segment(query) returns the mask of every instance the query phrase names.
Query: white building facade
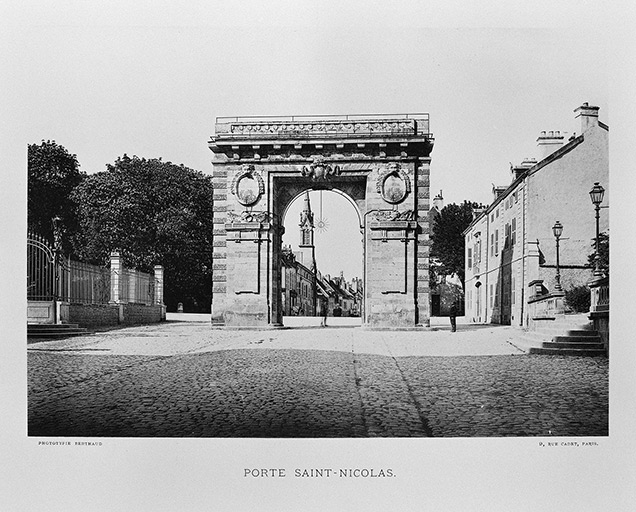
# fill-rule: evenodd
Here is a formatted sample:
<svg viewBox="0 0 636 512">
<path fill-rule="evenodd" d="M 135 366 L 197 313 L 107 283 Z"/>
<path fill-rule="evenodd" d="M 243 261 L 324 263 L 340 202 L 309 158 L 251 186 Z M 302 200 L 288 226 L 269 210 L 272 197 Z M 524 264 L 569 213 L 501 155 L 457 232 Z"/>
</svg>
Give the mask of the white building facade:
<svg viewBox="0 0 636 512">
<path fill-rule="evenodd" d="M 592 270 L 588 261 L 595 235 L 595 212 L 588 193 L 597 181 L 606 189 L 603 205 L 609 206 L 609 163 L 608 150 L 609 128 L 597 119 L 599 108 L 584 104 L 574 111 L 581 122 L 581 135 L 574 134 L 565 141 L 565 135 L 558 131 L 542 132 L 537 141 L 541 152 L 539 161 L 527 159 L 518 166 L 511 166 L 512 182 L 508 187 L 493 187 L 494 201 L 483 211 L 477 212 L 474 220 L 465 231 L 465 313 L 468 320 L 481 323 L 497 323 L 524 326 L 528 325 L 528 301 L 536 292 L 537 283 L 547 292 L 554 291 L 556 283 L 556 241 L 551 227 L 559 220 L 564 227 L 560 242 L 559 258 L 560 280 L 563 290 L 586 284 L 592 279 Z M 609 213 L 603 208 L 600 220 L 600 232 L 609 231 Z"/>
</svg>

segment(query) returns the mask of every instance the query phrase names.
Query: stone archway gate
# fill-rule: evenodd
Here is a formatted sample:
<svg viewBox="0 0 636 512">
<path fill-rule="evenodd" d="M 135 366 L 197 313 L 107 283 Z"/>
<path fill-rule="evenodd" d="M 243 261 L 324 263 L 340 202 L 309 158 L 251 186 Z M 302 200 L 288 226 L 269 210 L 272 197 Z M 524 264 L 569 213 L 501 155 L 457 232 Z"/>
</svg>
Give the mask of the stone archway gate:
<svg viewBox="0 0 636 512">
<path fill-rule="evenodd" d="M 434 140 L 429 130 L 429 114 L 403 114 L 399 115 L 259 117 L 217 118 L 214 135 L 208 144 L 214 154 L 212 177 L 215 189 L 214 206 L 212 324 L 230 327 L 273 327 L 282 325 L 280 282 L 280 256 L 283 231 L 282 217 L 289 202 L 305 190 L 338 190 L 349 196 L 359 211 L 363 241 L 364 273 L 363 326 L 374 328 L 415 328 L 429 325 L 429 289 L 428 285 L 429 227 L 428 223 L 430 156 Z"/>
</svg>

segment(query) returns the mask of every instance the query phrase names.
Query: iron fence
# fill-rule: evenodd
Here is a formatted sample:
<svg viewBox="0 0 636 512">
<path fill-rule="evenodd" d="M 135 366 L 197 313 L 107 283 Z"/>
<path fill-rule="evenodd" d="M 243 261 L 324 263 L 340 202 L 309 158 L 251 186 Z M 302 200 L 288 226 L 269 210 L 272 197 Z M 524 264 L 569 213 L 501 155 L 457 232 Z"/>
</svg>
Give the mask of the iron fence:
<svg viewBox="0 0 636 512">
<path fill-rule="evenodd" d="M 157 281 L 155 275 L 132 269 L 99 266 L 69 259 L 63 256 L 44 238 L 29 231 L 27 239 L 27 300 L 32 301 L 52 301 L 57 300 L 80 304 L 107 304 L 111 302 L 119 302 L 152 305 L 162 301 L 156 297 Z"/>
<path fill-rule="evenodd" d="M 153 275 L 136 270 L 122 268 L 119 274 L 119 298 L 120 302 L 150 305 L 155 304 L 155 278 Z"/>
<path fill-rule="evenodd" d="M 110 281 L 111 283 L 110 270 L 108 267 L 102 267 L 86 263 L 73 260 L 67 260 L 61 269 L 61 278 L 62 287 L 61 299 L 72 303 L 91 304 L 107 304 L 110 300 Z"/>
</svg>

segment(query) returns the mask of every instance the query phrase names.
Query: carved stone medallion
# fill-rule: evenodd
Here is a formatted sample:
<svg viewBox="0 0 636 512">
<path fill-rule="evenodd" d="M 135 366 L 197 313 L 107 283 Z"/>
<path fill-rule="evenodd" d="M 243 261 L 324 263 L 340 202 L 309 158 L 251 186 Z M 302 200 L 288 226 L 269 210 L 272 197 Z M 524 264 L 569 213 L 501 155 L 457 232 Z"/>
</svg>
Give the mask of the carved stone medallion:
<svg viewBox="0 0 636 512">
<path fill-rule="evenodd" d="M 257 203 L 264 192 L 264 182 L 261 176 L 256 170 L 252 164 L 243 166 L 241 171 L 236 174 L 231 185 L 231 193 L 236 196 L 238 202 L 244 206 L 251 206 Z"/>
<path fill-rule="evenodd" d="M 393 162 L 386 166 L 380 173 L 376 185 L 376 189 L 385 201 L 391 204 L 397 204 L 403 201 L 411 190 L 409 175 L 402 169 L 399 163 Z"/>
</svg>

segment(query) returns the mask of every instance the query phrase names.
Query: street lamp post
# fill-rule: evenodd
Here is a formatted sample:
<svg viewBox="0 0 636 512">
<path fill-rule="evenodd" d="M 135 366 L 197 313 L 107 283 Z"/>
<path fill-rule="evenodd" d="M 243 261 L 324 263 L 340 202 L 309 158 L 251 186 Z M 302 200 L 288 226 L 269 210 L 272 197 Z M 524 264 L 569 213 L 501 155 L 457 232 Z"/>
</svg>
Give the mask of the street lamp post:
<svg viewBox="0 0 636 512">
<path fill-rule="evenodd" d="M 600 267 L 600 259 L 599 246 L 600 240 L 599 233 L 600 205 L 603 200 L 605 189 L 597 182 L 595 182 L 594 186 L 589 193 L 592 202 L 595 206 L 596 223 L 595 254 L 594 260 L 595 260 L 594 276 L 598 278 L 602 277 L 602 273 Z"/>
<path fill-rule="evenodd" d="M 560 273 L 559 250 L 559 244 L 560 238 L 562 234 L 563 229 L 563 225 L 557 220 L 552 228 L 556 241 L 556 281 L 555 290 L 560 293 L 562 290 L 560 279 Z"/>
</svg>

